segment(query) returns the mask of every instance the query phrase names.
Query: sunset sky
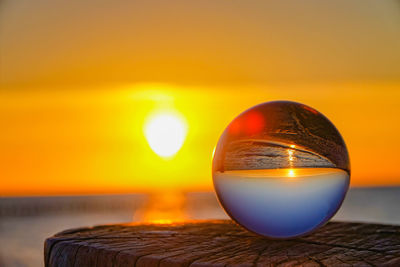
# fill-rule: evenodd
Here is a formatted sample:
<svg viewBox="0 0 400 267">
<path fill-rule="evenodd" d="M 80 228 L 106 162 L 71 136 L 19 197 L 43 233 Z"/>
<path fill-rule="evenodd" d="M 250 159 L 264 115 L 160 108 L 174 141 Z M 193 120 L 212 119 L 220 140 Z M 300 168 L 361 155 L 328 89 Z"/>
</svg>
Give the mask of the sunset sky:
<svg viewBox="0 0 400 267">
<path fill-rule="evenodd" d="M 56 1 L 5 0 L 0 3 L 0 172 L 0 195 L 23 195 L 121 193 L 169 189 L 190 190 L 212 190 L 211 165 L 212 151 L 222 131 L 235 116 L 253 105 L 272 100 L 294 100 L 313 107 L 328 117 L 340 131 L 349 149 L 352 169 L 351 186 L 400 185 L 400 170 L 398 163 L 400 120 L 400 1 L 281 1 L 277 2 L 255 1 Z M 184 135 L 182 146 L 173 157 L 163 158 L 152 150 L 146 137 L 146 125 L 159 114 L 173 114 L 183 123 Z"/>
</svg>

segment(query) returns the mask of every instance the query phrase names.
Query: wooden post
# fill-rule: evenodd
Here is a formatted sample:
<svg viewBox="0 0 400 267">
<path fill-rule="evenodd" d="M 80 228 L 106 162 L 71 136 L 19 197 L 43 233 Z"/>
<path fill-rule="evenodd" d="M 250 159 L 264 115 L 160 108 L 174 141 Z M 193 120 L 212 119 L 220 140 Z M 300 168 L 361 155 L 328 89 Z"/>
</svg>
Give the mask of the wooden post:
<svg viewBox="0 0 400 267">
<path fill-rule="evenodd" d="M 109 225 L 69 230 L 59 233 L 45 241 L 45 266 L 52 266 L 162 266 L 189 266 L 193 267 L 208 266 L 349 266 L 400 266 L 400 226 L 354 223 L 330 222 L 311 235 L 289 240 L 273 240 L 258 236 L 245 230 L 231 221 L 225 220 L 212 221 L 208 220 L 169 224 L 133 224 Z"/>
</svg>

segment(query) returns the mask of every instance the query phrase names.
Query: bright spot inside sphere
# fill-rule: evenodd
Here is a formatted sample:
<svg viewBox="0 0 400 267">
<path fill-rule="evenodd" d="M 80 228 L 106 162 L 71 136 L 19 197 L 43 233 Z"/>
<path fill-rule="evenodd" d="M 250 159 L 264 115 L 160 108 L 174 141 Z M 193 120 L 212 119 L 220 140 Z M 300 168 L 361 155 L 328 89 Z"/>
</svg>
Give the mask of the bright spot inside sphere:
<svg viewBox="0 0 400 267">
<path fill-rule="evenodd" d="M 222 206 L 232 219 L 249 230 L 267 237 L 278 238 L 290 238 L 304 235 L 310 233 L 327 222 L 340 208 L 349 186 L 350 176 L 350 169 L 349 158 L 346 146 L 340 134 L 333 124 L 324 116 L 314 109 L 303 104 L 287 101 L 276 101 L 261 104 L 244 111 L 229 124 L 222 135 L 216 147 L 213 159 L 213 179 L 216 192 Z"/>
<path fill-rule="evenodd" d="M 151 116 L 147 122 L 144 129 L 145 136 L 147 140 L 149 145 L 154 152 L 160 156 L 166 158 L 171 157 L 179 151 L 183 144 L 185 140 L 187 131 L 187 127 L 185 121 L 179 116 L 175 114 L 171 113 L 162 113 L 155 115 Z"/>
</svg>

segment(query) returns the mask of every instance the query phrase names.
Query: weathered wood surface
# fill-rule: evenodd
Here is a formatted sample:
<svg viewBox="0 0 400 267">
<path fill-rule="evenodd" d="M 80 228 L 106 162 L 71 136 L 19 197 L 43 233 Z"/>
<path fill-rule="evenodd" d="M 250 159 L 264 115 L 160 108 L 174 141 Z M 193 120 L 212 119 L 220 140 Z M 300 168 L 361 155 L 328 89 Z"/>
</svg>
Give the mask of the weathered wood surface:
<svg viewBox="0 0 400 267">
<path fill-rule="evenodd" d="M 169 224 L 136 224 L 110 225 L 64 231 L 46 240 L 45 245 L 45 266 L 179 266 L 305 266 L 400 266 L 400 226 L 331 222 L 312 234 L 304 237 L 288 240 L 272 240 L 255 235 L 228 220 L 218 221 L 191 221 L 183 223 Z"/>
</svg>

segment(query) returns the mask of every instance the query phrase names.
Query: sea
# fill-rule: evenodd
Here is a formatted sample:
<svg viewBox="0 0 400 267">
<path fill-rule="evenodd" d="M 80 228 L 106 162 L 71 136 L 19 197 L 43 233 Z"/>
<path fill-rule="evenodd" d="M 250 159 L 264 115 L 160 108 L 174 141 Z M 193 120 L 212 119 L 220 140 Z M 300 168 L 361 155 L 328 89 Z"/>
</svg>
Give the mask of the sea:
<svg viewBox="0 0 400 267">
<path fill-rule="evenodd" d="M 167 194 L 137 194 L 115 195 L 65 196 L 37 197 L 0 197 L 0 266 L 10 267 L 19 266 L 44 266 L 43 253 L 45 239 L 65 229 L 105 224 L 137 222 L 142 221 L 151 221 L 168 223 L 171 218 L 184 220 L 189 219 L 229 219 L 218 203 L 214 192 L 191 192 L 181 193 L 174 192 Z M 400 187 L 359 187 L 350 189 L 341 208 L 332 220 L 389 224 L 400 225 Z"/>
</svg>

